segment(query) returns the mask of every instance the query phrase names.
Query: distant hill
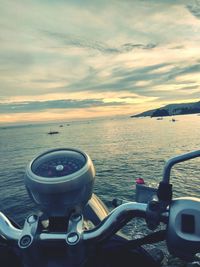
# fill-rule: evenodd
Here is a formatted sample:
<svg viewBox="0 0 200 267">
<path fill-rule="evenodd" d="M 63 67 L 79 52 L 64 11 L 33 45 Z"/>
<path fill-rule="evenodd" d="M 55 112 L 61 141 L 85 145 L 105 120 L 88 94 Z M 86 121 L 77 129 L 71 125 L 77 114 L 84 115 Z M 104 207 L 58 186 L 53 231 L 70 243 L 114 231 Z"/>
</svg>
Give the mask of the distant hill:
<svg viewBox="0 0 200 267">
<path fill-rule="evenodd" d="M 191 103 L 173 104 L 170 104 L 165 106 L 161 108 L 150 110 L 144 112 L 136 115 L 132 115 L 131 117 L 144 117 L 148 116 L 153 117 L 159 117 L 176 115 L 193 114 L 200 113 L 200 101 Z"/>
</svg>

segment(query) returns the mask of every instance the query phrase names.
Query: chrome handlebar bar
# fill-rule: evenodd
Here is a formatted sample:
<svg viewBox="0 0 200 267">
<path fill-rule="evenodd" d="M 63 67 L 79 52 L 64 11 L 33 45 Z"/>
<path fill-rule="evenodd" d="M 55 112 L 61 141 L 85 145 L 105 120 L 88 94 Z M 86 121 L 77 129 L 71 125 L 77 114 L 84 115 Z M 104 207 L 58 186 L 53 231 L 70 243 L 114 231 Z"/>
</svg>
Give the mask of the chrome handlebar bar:
<svg viewBox="0 0 200 267">
<path fill-rule="evenodd" d="M 129 221 L 133 218 L 138 217 L 142 218 L 146 218 L 146 214 L 147 204 L 134 202 L 130 202 L 121 205 L 116 208 L 97 226 L 91 230 L 87 230 L 83 232 L 82 240 L 87 241 L 93 241 L 98 242 L 108 238 L 118 231 Z M 0 211 L 0 235 L 9 240 L 13 240 L 18 241 L 22 234 L 22 230 L 17 228 L 13 226 L 7 217 Z M 42 241 L 59 240 L 66 240 L 67 233 L 49 233 L 41 232 L 37 237 L 37 239 Z M 167 215 L 166 213 L 161 216 L 161 221 L 166 222 Z"/>
<path fill-rule="evenodd" d="M 118 231 L 131 219 L 136 217 L 145 218 L 146 214 L 147 204 L 141 203 L 132 202 L 128 202 L 117 207 L 96 227 L 95 228 L 84 233 L 84 240 L 93 241 L 101 241 L 111 236 Z"/>
<path fill-rule="evenodd" d="M 8 218 L 1 212 L 0 213 L 0 235 L 7 239 L 12 240 L 18 240 L 20 237 L 22 230 L 18 229 L 12 225 Z"/>
</svg>

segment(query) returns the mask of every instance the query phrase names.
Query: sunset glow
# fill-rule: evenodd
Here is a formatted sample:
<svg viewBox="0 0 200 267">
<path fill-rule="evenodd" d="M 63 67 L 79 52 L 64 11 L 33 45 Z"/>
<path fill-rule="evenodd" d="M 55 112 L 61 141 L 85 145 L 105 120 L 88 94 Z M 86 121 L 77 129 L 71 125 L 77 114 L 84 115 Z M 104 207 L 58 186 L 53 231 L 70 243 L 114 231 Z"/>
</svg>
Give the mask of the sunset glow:
<svg viewBox="0 0 200 267">
<path fill-rule="evenodd" d="M 182 103 L 199 101 L 200 97 L 200 15 L 200 1 L 156 1 L 138 1 L 88 1 L 56 1 L 18 0 L 13 2 L 5 1 L 0 1 L 0 21 L 1 25 L 0 42 L 0 123 L 26 123 L 42 121 L 69 120 L 122 115 L 129 116 L 146 110 L 163 106 L 170 103 Z"/>
</svg>

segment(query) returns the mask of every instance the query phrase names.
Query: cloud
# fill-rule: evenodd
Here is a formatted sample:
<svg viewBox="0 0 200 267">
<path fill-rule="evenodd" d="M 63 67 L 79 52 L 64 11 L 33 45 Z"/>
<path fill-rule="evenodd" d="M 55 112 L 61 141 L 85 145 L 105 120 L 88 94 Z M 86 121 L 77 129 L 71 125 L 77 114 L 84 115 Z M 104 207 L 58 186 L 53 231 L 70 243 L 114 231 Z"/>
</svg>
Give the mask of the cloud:
<svg viewBox="0 0 200 267">
<path fill-rule="evenodd" d="M 184 90 L 188 91 L 192 90 L 192 91 L 196 89 L 200 89 L 200 86 L 198 85 L 194 85 L 192 86 L 188 86 L 180 88 L 180 90 Z"/>
<path fill-rule="evenodd" d="M 183 45 L 176 45 L 178 46 L 174 46 L 169 49 L 173 49 L 178 50 L 180 49 L 180 50 L 185 48 L 185 46 Z"/>
<path fill-rule="evenodd" d="M 119 92 L 124 91 L 137 94 L 142 97 L 143 96 L 161 97 L 165 95 L 176 94 L 180 96 L 180 92 L 177 93 L 178 88 L 182 88 L 180 87 L 188 83 L 188 88 L 195 81 L 185 81 L 175 80 L 185 75 L 199 73 L 200 69 L 200 64 L 198 63 L 194 64 L 190 66 L 180 64 L 180 65 L 175 64 L 173 63 L 161 63 L 139 68 L 114 68 L 109 78 L 110 79 L 99 81 L 97 73 L 96 76 L 92 74 L 85 77 L 77 82 L 66 87 L 58 87 L 57 92 L 74 91 L 99 92 Z M 166 71 L 158 72 L 162 69 L 166 67 Z M 162 91 L 162 86 L 166 88 L 167 85 L 167 89 L 163 90 Z M 178 85 L 175 90 L 175 85 Z M 182 91 L 182 95 L 184 94 Z"/>
<path fill-rule="evenodd" d="M 11 50 L 6 53 L 1 51 L 0 54 L 0 65 L 6 69 L 7 68 L 10 66 L 15 67 L 27 68 L 28 65 L 32 65 L 33 63 L 33 59 L 30 53 L 20 51 L 13 51 Z"/>
<path fill-rule="evenodd" d="M 196 0 L 191 3 L 187 5 L 187 9 L 190 11 L 192 15 L 199 19 L 200 19 L 200 0 Z"/>
<path fill-rule="evenodd" d="M 38 111 L 36 112 L 52 109 L 73 109 L 101 107 L 109 106 L 113 106 L 117 105 L 117 106 L 126 104 L 123 101 L 119 102 L 112 101 L 112 102 L 107 103 L 100 99 L 80 100 L 67 99 L 65 100 L 61 100 L 41 101 L 19 102 L 17 103 L 0 103 L 0 113 L 20 113 Z"/>
<path fill-rule="evenodd" d="M 28 0 L 28 6 L 25 0 L 17 0 L 12 3 L 8 1 L 0 1 L 0 24 L 1 28 L 0 37 L 0 95 L 1 103 L 0 112 L 35 112 L 40 110 L 75 109 L 79 107 L 83 109 L 94 106 L 103 107 L 107 105 L 119 105 L 123 113 L 125 109 L 123 100 L 128 102 L 130 97 L 137 96 L 132 103 L 149 101 L 153 105 L 157 105 L 159 101 L 167 101 L 173 97 L 176 100 L 186 99 L 189 95 L 195 99 L 198 95 L 200 64 L 199 54 L 200 26 L 198 19 L 199 1 L 173 0 L 164 1 L 154 0 L 140 0 L 82 1 Z M 104 102 L 103 98 L 104 94 L 108 102 Z"/>
<path fill-rule="evenodd" d="M 70 35 L 65 33 L 65 34 L 59 32 L 45 31 L 41 31 L 42 35 L 45 35 L 51 38 L 56 42 L 61 45 L 62 48 L 67 47 L 71 47 L 82 48 L 96 51 L 107 54 L 111 54 L 126 53 L 136 49 L 149 49 L 149 50 L 154 48 L 158 45 L 154 43 L 141 44 L 137 43 L 126 43 L 119 46 L 111 46 L 103 42 L 92 40 L 84 39 L 84 38 L 80 36 Z"/>
</svg>

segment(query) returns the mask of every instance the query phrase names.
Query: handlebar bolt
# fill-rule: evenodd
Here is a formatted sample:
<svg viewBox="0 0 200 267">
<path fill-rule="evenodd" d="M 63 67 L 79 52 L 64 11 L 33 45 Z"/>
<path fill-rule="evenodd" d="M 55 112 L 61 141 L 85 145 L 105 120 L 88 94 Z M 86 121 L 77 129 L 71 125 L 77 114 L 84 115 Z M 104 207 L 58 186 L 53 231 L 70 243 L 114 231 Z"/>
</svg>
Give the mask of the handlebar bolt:
<svg viewBox="0 0 200 267">
<path fill-rule="evenodd" d="M 158 201 L 154 201 L 154 200 L 150 202 L 149 205 L 149 209 L 153 211 L 157 211 L 159 207 L 159 205 Z"/>
<path fill-rule="evenodd" d="M 32 224 L 36 222 L 37 219 L 36 216 L 32 215 L 27 218 L 28 223 Z"/>
<path fill-rule="evenodd" d="M 22 237 L 19 243 L 19 244 L 21 248 L 25 248 L 29 246 L 31 244 L 32 240 L 31 236 L 27 235 L 26 235 Z"/>
<path fill-rule="evenodd" d="M 74 214 L 71 218 L 72 220 L 77 222 L 81 220 L 82 216 L 79 214 Z"/>
<path fill-rule="evenodd" d="M 67 237 L 67 242 L 69 245 L 73 245 L 77 243 L 79 239 L 79 235 L 77 233 L 73 232 L 71 232 Z"/>
</svg>

